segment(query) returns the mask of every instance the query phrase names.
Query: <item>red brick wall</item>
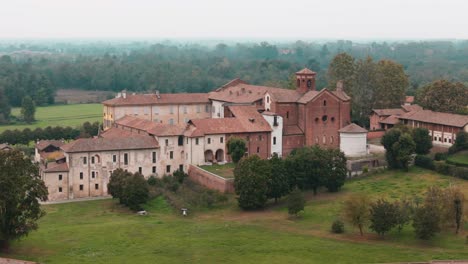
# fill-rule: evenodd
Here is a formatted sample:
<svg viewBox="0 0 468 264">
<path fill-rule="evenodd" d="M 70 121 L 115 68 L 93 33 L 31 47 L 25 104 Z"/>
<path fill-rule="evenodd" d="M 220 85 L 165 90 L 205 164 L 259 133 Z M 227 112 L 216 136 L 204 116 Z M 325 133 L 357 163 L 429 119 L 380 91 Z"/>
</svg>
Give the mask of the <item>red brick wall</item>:
<svg viewBox="0 0 468 264">
<path fill-rule="evenodd" d="M 386 132 L 382 130 L 380 131 L 369 131 L 367 135 L 367 139 L 381 138 L 385 133 Z"/>
<path fill-rule="evenodd" d="M 274 107 L 272 107 L 272 111 L 276 112 L 278 114 L 283 117 L 283 124 L 286 125 L 297 125 L 298 123 L 298 109 L 297 104 L 293 103 L 276 103 Z"/>
<path fill-rule="evenodd" d="M 384 118 L 380 118 L 377 114 L 373 113 L 370 117 L 370 131 L 374 130 L 378 130 L 380 129 L 380 125 L 379 121 L 383 119 Z"/>
<path fill-rule="evenodd" d="M 283 156 L 287 156 L 293 149 L 299 148 L 305 146 L 304 141 L 304 136 L 302 135 L 291 135 L 287 136 L 283 136 Z"/>
<path fill-rule="evenodd" d="M 247 151 L 250 156 L 255 154 L 264 159 L 269 158 L 271 153 L 271 148 L 270 150 L 271 145 L 270 140 L 271 142 L 271 133 L 267 132 L 262 132 L 260 133 L 249 133 L 227 134 L 226 137 L 226 142 L 228 142 L 230 138 L 235 137 L 241 138 L 246 141 L 246 145 L 248 149 Z M 227 161 L 231 161 L 230 155 L 227 155 Z M 257 152 L 257 148 L 259 148 L 259 152 Z M 259 139 L 261 135 L 261 140 Z"/>
<path fill-rule="evenodd" d="M 190 179 L 210 189 L 218 190 L 218 191 L 226 193 L 235 193 L 234 187 L 234 183 L 233 179 L 225 179 L 219 176 L 213 174 L 194 165 L 189 165 L 188 174 Z"/>
</svg>

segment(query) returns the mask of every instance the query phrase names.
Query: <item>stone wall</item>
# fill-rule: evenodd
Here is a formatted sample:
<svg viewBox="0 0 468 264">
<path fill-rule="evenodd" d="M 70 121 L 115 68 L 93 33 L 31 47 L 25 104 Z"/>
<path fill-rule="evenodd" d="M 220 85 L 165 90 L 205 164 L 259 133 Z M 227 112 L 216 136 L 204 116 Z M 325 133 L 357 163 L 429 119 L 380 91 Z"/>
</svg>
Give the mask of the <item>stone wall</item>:
<svg viewBox="0 0 468 264">
<path fill-rule="evenodd" d="M 188 175 L 190 179 L 210 189 L 217 190 L 224 193 L 234 193 L 234 179 L 226 179 L 193 165 L 189 165 Z"/>
</svg>

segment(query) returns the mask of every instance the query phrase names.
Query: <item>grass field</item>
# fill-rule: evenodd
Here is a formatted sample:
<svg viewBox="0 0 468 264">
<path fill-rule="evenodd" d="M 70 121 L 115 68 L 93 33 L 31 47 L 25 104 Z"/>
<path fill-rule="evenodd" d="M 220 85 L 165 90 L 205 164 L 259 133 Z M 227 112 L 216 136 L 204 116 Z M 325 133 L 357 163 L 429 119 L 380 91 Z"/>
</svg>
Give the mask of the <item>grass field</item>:
<svg viewBox="0 0 468 264">
<path fill-rule="evenodd" d="M 17 124 L 0 126 L 0 133 L 8 129 L 12 130 L 15 129 L 34 128 L 38 127 L 57 126 L 70 126 L 74 127 L 80 125 L 86 121 L 93 122 L 97 121 L 102 122 L 102 104 L 75 104 L 73 105 L 58 105 L 41 107 L 37 107 L 35 117 L 37 121 L 31 124 Z M 12 116 L 20 116 L 20 108 L 12 108 Z"/>
<path fill-rule="evenodd" d="M 235 165 L 234 163 L 227 163 L 223 165 L 214 164 L 212 165 L 207 165 L 199 166 L 203 169 L 218 175 L 222 177 L 227 179 L 234 178 L 234 172 L 233 172 Z"/>
<path fill-rule="evenodd" d="M 283 201 L 262 211 L 244 212 L 237 209 L 234 197 L 223 208 L 191 213 L 190 217 L 184 218 L 173 212 L 161 197 L 151 201 L 146 208 L 149 212 L 149 216 L 138 216 L 117 205 L 114 200 L 105 200 L 44 206 L 48 214 L 40 220 L 40 228 L 24 239 L 13 244 L 11 257 L 38 261 L 42 263 L 229 263 L 382 263 L 412 261 L 425 261 L 433 259 L 468 259 L 468 246 L 465 242 L 468 228 L 466 224 L 464 233 L 456 236 L 451 232 L 439 234 L 433 241 L 423 242 L 415 240 L 411 226 L 404 227 L 403 233 L 391 232 L 384 240 L 369 232 L 363 238 L 349 225 L 345 226 L 346 232 L 340 235 L 332 234 L 329 230 L 332 221 L 338 217 L 343 201 L 350 193 L 365 192 L 376 198 L 383 196 L 390 199 L 422 194 L 429 185 L 446 186 L 457 183 L 468 196 L 468 181 L 442 176 L 430 171 L 414 168 L 408 173 L 390 172 L 349 181 L 340 193 L 320 193 L 316 197 L 309 193 L 305 196 L 308 200 L 305 211 L 300 218 L 289 218 Z"/>
<path fill-rule="evenodd" d="M 468 167 L 468 151 L 462 151 L 450 156 L 446 159 L 452 161 L 456 163 L 463 164 Z"/>
</svg>

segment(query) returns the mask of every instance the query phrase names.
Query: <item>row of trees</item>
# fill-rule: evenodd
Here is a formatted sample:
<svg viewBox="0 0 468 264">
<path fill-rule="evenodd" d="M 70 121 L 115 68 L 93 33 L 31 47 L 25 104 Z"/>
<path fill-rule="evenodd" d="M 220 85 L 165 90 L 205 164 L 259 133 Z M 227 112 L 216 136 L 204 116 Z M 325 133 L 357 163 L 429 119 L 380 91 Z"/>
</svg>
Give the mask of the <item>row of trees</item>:
<svg viewBox="0 0 468 264">
<path fill-rule="evenodd" d="M 113 198 L 118 198 L 120 203 L 127 206 L 132 210 L 140 210 L 143 208 L 141 206 L 148 201 L 149 197 L 149 186 L 147 181 L 142 174 L 137 172 L 133 173 L 127 171 L 120 168 L 113 171 L 108 184 L 108 193 L 112 195 Z"/>
<path fill-rule="evenodd" d="M 244 209 L 254 209 L 263 208 L 269 199 L 277 200 L 286 195 L 295 188 L 303 190 L 313 190 L 315 194 L 320 187 L 325 187 L 332 192 L 338 191 L 344 183 L 347 174 L 346 165 L 346 159 L 343 153 L 336 149 L 323 149 L 317 146 L 306 147 L 293 151 L 286 159 L 282 159 L 275 155 L 270 160 L 265 160 L 255 155 L 247 157 L 241 159 L 234 170 L 234 174 L 235 178 L 234 183 L 239 206 Z"/>
<path fill-rule="evenodd" d="M 360 193 L 351 195 L 344 203 L 343 212 L 344 218 L 355 227 L 359 228 L 361 236 L 363 233 L 363 229 L 367 227 L 378 234 L 383 236 L 391 230 L 395 228 L 400 232 L 406 224 L 412 223 L 416 237 L 422 239 L 429 239 L 439 232 L 443 229 L 454 229 L 457 235 L 463 226 L 463 217 L 465 206 L 465 198 L 462 192 L 457 188 L 452 186 L 444 189 L 437 187 L 431 187 L 426 191 L 426 195 L 422 203 L 415 201 L 404 200 L 391 202 L 382 198 L 372 202 L 368 195 Z"/>
<path fill-rule="evenodd" d="M 92 137 L 97 135 L 100 129 L 100 122 L 89 123 L 91 122 L 86 122 L 80 127 L 62 127 L 58 126 L 54 127 L 49 126 L 44 128 L 36 128 L 32 131 L 29 127 L 22 130 L 14 129 L 16 130 L 6 130 L 0 134 L 0 142 L 5 143 L 14 144 L 27 144 L 32 141 L 47 139 L 49 140 L 53 139 L 60 140 L 60 139 L 69 140 L 79 138 L 87 138 Z"/>
<path fill-rule="evenodd" d="M 435 111 L 454 113 L 464 114 L 468 114 L 468 111 L 466 107 L 468 104 L 468 86 L 460 82 L 451 82 L 447 80 L 438 80 L 421 87 L 417 90 L 416 97 L 416 102 L 422 106 L 423 108 Z"/>
</svg>

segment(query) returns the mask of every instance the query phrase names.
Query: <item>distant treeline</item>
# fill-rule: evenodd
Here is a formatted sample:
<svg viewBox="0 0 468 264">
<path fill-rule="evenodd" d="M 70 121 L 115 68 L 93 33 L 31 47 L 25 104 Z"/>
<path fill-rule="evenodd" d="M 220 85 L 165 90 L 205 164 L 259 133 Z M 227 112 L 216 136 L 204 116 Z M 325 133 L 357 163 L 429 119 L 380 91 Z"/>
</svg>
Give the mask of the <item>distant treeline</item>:
<svg viewBox="0 0 468 264">
<path fill-rule="evenodd" d="M 99 133 L 100 126 L 99 122 L 89 123 L 91 122 L 86 122 L 80 127 L 62 127 L 58 126 L 54 127 L 49 126 L 45 128 L 36 128 L 32 130 L 30 128 L 26 128 L 22 130 L 17 129 L 13 130 L 6 130 L 0 134 L 0 143 L 7 143 L 15 145 L 18 144 L 23 144 L 27 145 L 29 142 L 39 140 L 62 140 L 60 139 L 68 140 L 80 138 L 87 138 L 95 136 Z"/>
<path fill-rule="evenodd" d="M 413 94 L 416 88 L 438 79 L 445 79 L 452 81 L 468 82 L 468 41 L 447 41 L 356 43 L 349 41 L 339 41 L 324 43 L 298 41 L 291 43 L 220 43 L 216 45 L 184 44 L 165 42 L 156 44 L 147 42 L 77 44 L 63 43 L 0 44 L 0 52 L 7 54 L 0 58 L 0 113 L 6 114 L 6 106 L 19 106 L 24 95 L 30 95 L 38 105 L 53 103 L 53 95 L 56 87 L 116 91 L 127 89 L 133 91 L 143 91 L 158 90 L 162 92 L 204 92 L 209 91 L 237 77 L 253 83 L 289 87 L 291 74 L 305 66 L 318 72 L 317 87 L 322 88 L 328 84 L 327 73 L 328 65 L 336 54 L 345 52 L 357 59 L 363 59 L 370 55 L 374 60 L 388 59 L 393 60 L 402 65 L 409 78 L 408 94 Z"/>
</svg>

